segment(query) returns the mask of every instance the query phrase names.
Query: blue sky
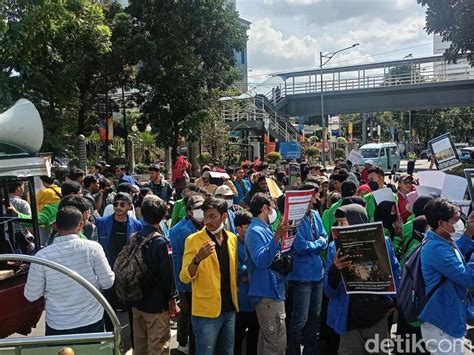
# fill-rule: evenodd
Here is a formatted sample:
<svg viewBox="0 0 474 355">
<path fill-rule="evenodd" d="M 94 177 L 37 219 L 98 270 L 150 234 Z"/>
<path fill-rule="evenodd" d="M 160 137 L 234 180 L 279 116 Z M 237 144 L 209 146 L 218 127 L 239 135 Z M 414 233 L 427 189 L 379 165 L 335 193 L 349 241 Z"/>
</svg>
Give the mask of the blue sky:
<svg viewBox="0 0 474 355">
<path fill-rule="evenodd" d="M 344 48 L 357 42 L 361 44 L 354 49 L 340 54 L 332 60 L 331 65 L 349 65 L 400 59 L 409 54 L 415 57 L 433 55 L 433 37 L 424 31 L 425 21 L 425 10 L 414 0 L 237 0 L 237 9 L 243 19 L 253 22 L 248 33 L 249 38 L 248 47 L 249 83 L 259 83 L 266 78 L 265 74 L 281 70 L 306 69 L 317 66 L 319 62 L 319 51 L 328 52 Z"/>
</svg>

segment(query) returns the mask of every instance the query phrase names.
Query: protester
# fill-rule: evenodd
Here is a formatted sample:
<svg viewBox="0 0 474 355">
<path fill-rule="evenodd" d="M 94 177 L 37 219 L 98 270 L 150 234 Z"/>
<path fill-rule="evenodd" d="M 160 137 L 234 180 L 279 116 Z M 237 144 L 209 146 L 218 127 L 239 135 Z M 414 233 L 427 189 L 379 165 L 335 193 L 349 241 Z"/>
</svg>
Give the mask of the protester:
<svg viewBox="0 0 474 355">
<path fill-rule="evenodd" d="M 269 191 L 266 179 L 267 179 L 266 175 L 261 174 L 257 173 L 252 176 L 252 180 L 253 180 L 250 191 L 247 194 L 241 201 L 241 206 L 247 209 L 250 205 L 251 200 L 256 193 L 266 193 Z"/>
<path fill-rule="evenodd" d="M 115 167 L 115 175 L 119 182 L 119 184 L 126 183 L 128 183 L 132 185 L 139 186 L 139 183 L 132 177 L 126 174 L 126 169 L 125 165 L 119 165 Z"/>
<path fill-rule="evenodd" d="M 405 224 L 411 214 L 411 212 L 407 208 L 407 202 L 408 204 L 407 196 L 413 189 L 413 178 L 410 174 L 402 173 L 398 180 L 398 187 L 397 191 L 398 201 L 398 210 L 403 221 Z"/>
<path fill-rule="evenodd" d="M 182 198 L 181 194 L 182 190 L 187 183 L 189 183 L 189 177 L 188 172 L 190 173 L 191 169 L 191 165 L 187 160 L 185 156 L 179 153 L 172 170 L 172 182 L 175 189 L 177 199 Z"/>
<path fill-rule="evenodd" d="M 62 197 L 61 192 L 61 188 L 55 184 L 54 176 L 40 176 L 43 187 L 36 195 L 37 213 L 40 213 L 45 205 L 55 204 L 59 203 L 59 201 Z"/>
<path fill-rule="evenodd" d="M 373 160 L 369 160 L 371 159 L 364 161 L 364 168 L 361 172 L 361 180 L 364 184 L 368 182 L 368 178 L 369 170 L 370 169 L 372 168 L 374 164 Z"/>
<path fill-rule="evenodd" d="M 96 218 L 96 224 L 98 236 L 98 241 L 104 250 L 106 256 L 112 269 L 118 255 L 130 238 L 132 234 L 142 229 L 142 224 L 136 219 L 127 213 L 132 207 L 132 200 L 129 194 L 118 192 L 114 199 L 114 212 L 111 216 Z M 116 294 L 114 286 L 104 294 L 114 310 L 125 309 L 124 305 L 119 300 Z M 113 325 L 107 316 L 105 320 L 106 330 L 113 330 Z"/>
<path fill-rule="evenodd" d="M 177 294 L 173 269 L 173 263 L 168 251 L 170 246 L 169 240 L 162 235 L 160 224 L 166 212 L 166 203 L 157 196 L 149 195 L 144 198 L 141 207 L 141 211 L 146 224 L 142 230 L 138 232 L 137 237 L 140 242 L 152 234 L 156 236 L 142 247 L 145 264 L 150 271 L 149 275 L 150 287 L 146 290 L 142 299 L 132 304 L 133 321 L 134 355 L 158 355 L 170 353 L 170 341 L 171 337 L 170 320 L 179 314 L 179 308 L 177 304 Z"/>
<path fill-rule="evenodd" d="M 361 184 L 357 190 L 357 195 L 361 197 L 363 197 L 367 194 L 372 192 L 372 191 L 369 185 L 365 184 Z"/>
<path fill-rule="evenodd" d="M 304 354 L 317 354 L 317 339 L 314 335 L 319 332 L 320 313 L 321 309 L 323 289 L 324 267 L 321 253 L 326 249 L 328 236 L 323 226 L 319 213 L 313 209 L 317 202 L 317 197 L 320 187 L 308 184 L 300 187 L 299 190 L 315 190 L 309 204 L 306 214 L 298 228 L 292 247 L 294 252 L 293 261 L 293 269 L 287 278 L 291 285 L 293 305 L 289 328 L 289 355 L 301 354 L 301 343 L 304 348 Z"/>
<path fill-rule="evenodd" d="M 332 204 L 330 208 L 324 211 L 322 219 L 323 224 L 326 231 L 329 236 L 331 232 L 331 228 L 336 221 L 335 215 L 335 211 L 340 207 L 342 203 L 342 199 L 356 195 L 357 187 L 353 181 L 343 181 L 340 187 L 341 192 L 342 192 L 340 200 Z"/>
<path fill-rule="evenodd" d="M 248 268 L 247 270 L 248 258 L 244 244 L 247 231 L 252 219 L 252 215 L 246 211 L 240 211 L 236 213 L 234 222 L 237 230 L 238 242 L 238 277 L 237 282 L 239 310 L 236 317 L 235 344 L 234 351 L 234 355 L 242 355 L 242 348 L 246 337 L 246 343 L 245 354 L 257 354 L 257 346 L 259 330 L 259 325 L 255 310 L 255 304 L 251 303 L 248 295 L 249 287 Z"/>
<path fill-rule="evenodd" d="M 104 309 L 92 294 L 75 280 L 48 267 L 32 263 L 29 269 L 28 276 L 24 291 L 25 298 L 31 302 L 35 301 L 46 295 L 45 301 L 46 321 L 45 336 L 53 335 L 87 333 L 99 333 L 104 331 L 103 315 Z M 83 214 L 74 207 L 65 207 L 58 211 L 56 225 L 59 236 L 54 244 L 46 247 L 37 253 L 36 257 L 43 258 L 57 263 L 68 268 L 84 278 L 96 288 L 100 290 L 107 290 L 113 285 L 114 275 L 108 263 L 104 252 L 98 243 L 77 237 L 83 226 Z"/>
<path fill-rule="evenodd" d="M 276 232 L 271 229 L 271 225 L 276 221 L 278 215 L 273 202 L 269 196 L 263 193 L 255 193 L 250 203 L 250 211 L 254 217 L 247 231 L 245 239 L 245 245 L 248 256 L 249 294 L 250 301 L 256 304 L 256 311 L 260 326 L 257 354 L 268 355 L 272 354 L 283 355 L 286 351 L 287 340 L 285 320 L 285 277 L 271 269 L 272 262 L 280 251 L 280 241 L 288 228 L 288 224 L 280 223 Z"/>
<path fill-rule="evenodd" d="M 187 183 L 182 190 L 182 192 L 183 198 L 176 201 L 174 205 L 172 210 L 171 225 L 172 226 L 176 225 L 178 222 L 187 216 L 187 207 L 185 203 L 184 202 L 184 198 L 192 193 L 197 191 L 197 186 L 193 183 Z"/>
<path fill-rule="evenodd" d="M 173 189 L 170 184 L 166 181 L 160 171 L 160 167 L 157 163 L 149 166 L 148 170 L 150 178 L 150 180 L 146 186 L 152 190 L 153 194 L 159 197 L 167 203 L 172 197 Z"/>
<path fill-rule="evenodd" d="M 224 230 L 224 225 L 227 218 L 227 204 L 221 199 L 208 197 L 202 206 L 204 213 L 204 222 L 206 227 L 186 239 L 182 268 L 180 274 L 181 282 L 192 284 L 192 323 L 196 344 L 196 355 L 202 355 L 215 353 L 224 355 L 234 354 L 235 315 L 238 310 L 237 287 L 237 238 L 234 234 Z"/>
<path fill-rule="evenodd" d="M 245 196 L 249 193 L 250 189 L 250 181 L 243 176 L 245 176 L 244 169 L 242 167 L 235 169 L 235 177 L 234 184 L 236 188 L 237 192 L 236 196 L 234 198 L 234 204 L 238 205 Z"/>
<path fill-rule="evenodd" d="M 93 175 L 86 175 L 83 181 L 83 196 L 86 200 L 89 206 L 91 212 L 92 222 L 95 221 L 95 216 L 96 218 L 95 212 L 98 206 L 102 205 L 103 192 L 99 193 L 100 189 L 100 184 L 98 179 Z M 97 201 L 95 197 L 94 197 L 97 193 Z"/>
<path fill-rule="evenodd" d="M 331 242 L 328 249 L 327 262 L 328 271 L 325 281 L 325 292 L 330 299 L 328 309 L 327 324 L 340 335 L 340 343 L 338 353 L 342 355 L 362 354 L 366 353 L 365 345 L 368 340 L 375 339 L 380 342 L 389 337 L 387 318 L 395 309 L 393 299 L 384 295 L 362 294 L 347 295 L 342 281 L 341 270 L 352 265 L 348 255 L 343 255 L 335 248 L 335 243 Z M 344 226 L 367 223 L 368 219 L 366 210 L 358 204 L 352 204 L 339 208 L 336 212 L 337 225 Z M 389 254 L 389 258 L 396 287 L 398 287 L 400 276 L 400 269 L 389 238 L 385 237 L 386 246 Z"/>
<path fill-rule="evenodd" d="M 181 313 L 178 319 L 177 331 L 178 351 L 185 352 L 194 353 L 195 349 L 195 344 L 191 321 L 192 289 L 190 284 L 181 282 L 179 275 L 182 269 L 183 258 L 185 249 L 185 245 L 187 238 L 202 229 L 204 220 L 204 214 L 202 208 L 205 199 L 199 194 L 194 192 L 184 197 L 186 204 L 187 217 L 183 219 L 171 229 L 170 236 L 175 273 L 175 277 L 177 281 L 177 287 L 179 294 Z M 187 350 L 187 343 L 189 346 Z"/>
<path fill-rule="evenodd" d="M 421 332 L 428 350 L 433 354 L 440 354 L 449 352 L 451 354 L 464 354 L 462 339 L 465 335 L 468 310 L 471 301 L 469 289 L 474 287 L 474 268 L 472 264 L 465 261 L 463 255 L 467 248 L 473 249 L 474 223 L 474 212 L 469 217 L 466 230 L 460 218 L 460 209 L 446 199 L 437 198 L 429 202 L 423 210 L 430 229 L 426 234 L 426 241 L 421 252 L 421 266 L 425 287 L 425 295 L 439 283 L 441 278 L 445 279 L 425 305 L 418 318 L 422 322 Z"/>
<path fill-rule="evenodd" d="M 72 168 L 69 172 L 67 178 L 69 181 L 73 181 L 77 182 L 82 186 L 85 173 L 82 169 L 76 168 Z"/>
</svg>

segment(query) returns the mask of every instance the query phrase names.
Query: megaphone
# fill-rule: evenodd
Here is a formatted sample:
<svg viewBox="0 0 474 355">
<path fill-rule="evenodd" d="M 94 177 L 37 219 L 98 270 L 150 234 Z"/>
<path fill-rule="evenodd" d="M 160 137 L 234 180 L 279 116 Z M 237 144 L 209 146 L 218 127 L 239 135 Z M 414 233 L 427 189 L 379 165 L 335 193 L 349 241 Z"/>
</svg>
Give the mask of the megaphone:
<svg viewBox="0 0 474 355">
<path fill-rule="evenodd" d="M 10 108 L 6 111 L 0 114 L 0 142 L 8 144 L 17 147 L 26 151 L 29 153 L 37 153 L 41 148 L 43 141 L 43 127 L 40 115 L 33 103 L 26 99 L 20 99 Z"/>
</svg>

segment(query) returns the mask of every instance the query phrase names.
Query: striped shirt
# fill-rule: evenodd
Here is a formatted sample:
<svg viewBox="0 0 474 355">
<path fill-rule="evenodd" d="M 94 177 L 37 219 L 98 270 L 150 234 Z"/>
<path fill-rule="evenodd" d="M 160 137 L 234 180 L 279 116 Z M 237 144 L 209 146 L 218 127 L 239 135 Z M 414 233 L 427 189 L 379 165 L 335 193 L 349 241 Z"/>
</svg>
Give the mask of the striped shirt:
<svg viewBox="0 0 474 355">
<path fill-rule="evenodd" d="M 31 264 L 24 292 L 25 298 L 32 302 L 45 295 L 46 322 L 50 328 L 58 330 L 70 329 L 93 324 L 101 320 L 104 312 L 103 308 L 91 293 L 78 283 L 69 277 L 50 268 L 37 264 Z M 82 239 L 77 235 L 67 235 L 56 238 L 53 244 L 39 251 L 35 256 L 58 263 L 76 272 L 87 280 L 95 287 L 103 290 L 112 287 L 114 280 L 114 274 L 110 267 L 100 243 Z"/>
</svg>

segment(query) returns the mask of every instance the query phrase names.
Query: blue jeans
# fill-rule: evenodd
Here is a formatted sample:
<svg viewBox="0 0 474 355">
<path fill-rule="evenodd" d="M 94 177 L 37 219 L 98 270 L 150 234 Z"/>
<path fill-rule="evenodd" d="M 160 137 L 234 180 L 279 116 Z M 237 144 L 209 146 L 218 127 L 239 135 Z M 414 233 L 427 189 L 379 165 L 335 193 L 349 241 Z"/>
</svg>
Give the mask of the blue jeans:
<svg viewBox="0 0 474 355">
<path fill-rule="evenodd" d="M 235 321 L 236 312 L 226 312 L 215 318 L 192 316 L 192 325 L 195 338 L 195 355 L 211 355 L 215 354 L 224 355 L 233 355 L 234 347 Z"/>
<path fill-rule="evenodd" d="M 301 354 L 301 343 L 304 347 L 303 354 L 316 354 L 317 335 L 319 328 L 323 289 L 323 281 L 303 282 L 292 281 L 293 291 L 293 305 L 289 328 L 289 355 Z"/>
</svg>

